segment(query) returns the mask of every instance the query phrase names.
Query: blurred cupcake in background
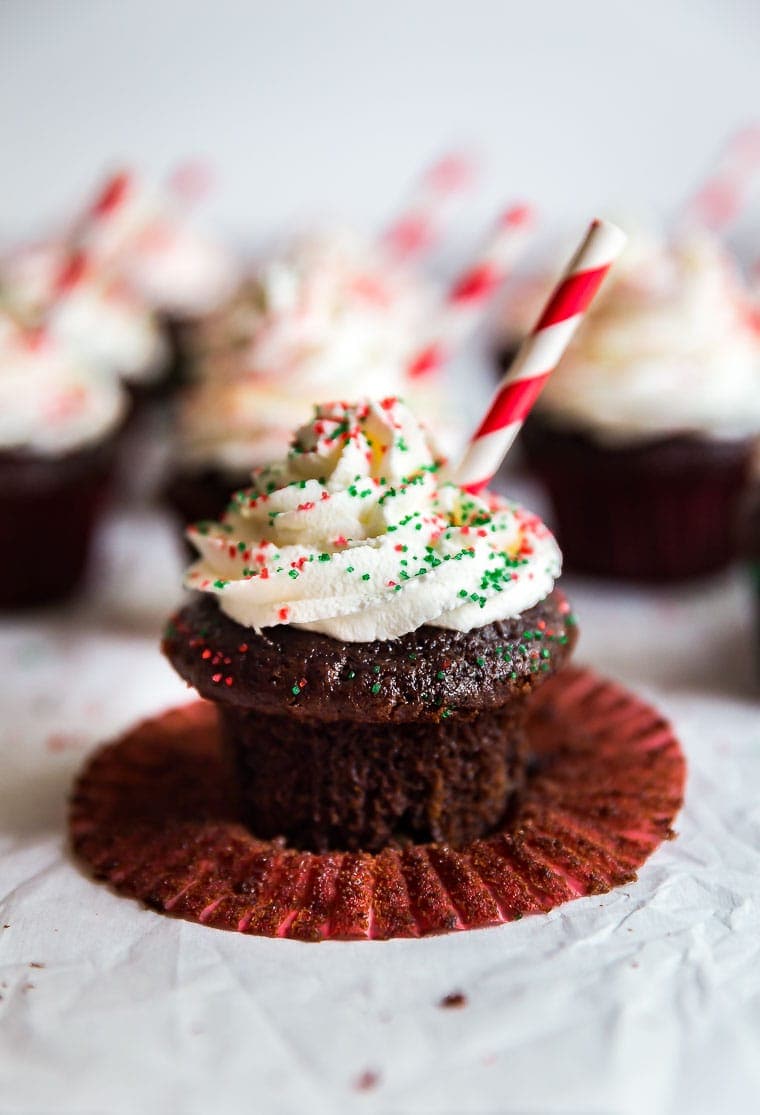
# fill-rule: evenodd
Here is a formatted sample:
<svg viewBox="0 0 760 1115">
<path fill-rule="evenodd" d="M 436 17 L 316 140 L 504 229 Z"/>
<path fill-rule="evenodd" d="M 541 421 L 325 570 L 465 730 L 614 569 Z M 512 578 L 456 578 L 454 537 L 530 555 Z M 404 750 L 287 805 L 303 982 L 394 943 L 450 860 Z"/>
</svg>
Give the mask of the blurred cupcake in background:
<svg viewBox="0 0 760 1115">
<path fill-rule="evenodd" d="M 178 406 L 175 473 L 170 488 L 170 500 L 185 521 L 216 515 L 224 506 L 230 493 L 247 482 L 251 469 L 286 452 L 291 430 L 307 419 L 312 404 L 354 397 L 359 391 L 374 398 L 404 394 L 425 417 L 440 419 L 445 404 L 436 376 L 414 374 L 413 363 L 426 338 L 437 301 L 437 291 L 421 275 L 391 259 L 382 247 L 346 229 L 314 234 L 295 240 L 284 252 L 264 262 L 223 309 L 214 314 L 195 332 L 195 383 L 186 390 Z"/>
<path fill-rule="evenodd" d="M 732 258 L 709 233 L 692 231 L 666 240 L 650 235 L 635 236 L 539 400 L 524 433 L 524 446 L 530 465 L 547 486 L 556 513 L 556 527 L 568 569 L 586 573 L 659 582 L 707 574 L 724 567 L 736 554 L 738 509 L 746 488 L 754 443 L 760 429 L 760 335 L 749 293 Z"/>
<path fill-rule="evenodd" d="M 186 332 L 194 322 L 218 308 L 232 296 L 241 276 L 234 255 L 214 236 L 201 228 L 194 209 L 210 187 L 210 169 L 201 163 L 189 163 L 175 169 L 164 188 L 150 184 L 132 170 L 123 170 L 108 178 L 74 230 L 75 237 L 102 268 L 118 276 L 139 300 L 155 313 L 166 330 L 173 354 L 173 380 L 181 379 L 184 368 Z"/>
<path fill-rule="evenodd" d="M 223 310 L 212 316 L 195 332 L 196 382 L 183 396 L 178 411 L 176 466 L 169 490 L 170 501 L 185 522 L 218 514 L 230 493 L 246 482 L 251 469 L 286 452 L 290 430 L 306 421 L 311 404 L 354 398 L 359 393 L 371 398 L 402 397 L 432 426 L 443 432 L 441 448 L 448 455 L 461 444 L 464 432 L 446 392 L 441 374 L 444 364 L 481 319 L 484 308 L 500 286 L 531 225 L 531 215 L 525 206 L 514 206 L 499 217 L 476 258 L 447 289 L 431 282 L 411 260 L 430 242 L 436 222 L 426 213 L 406 213 L 381 240 L 370 240 L 346 228 L 304 236 L 264 263 Z"/>
<path fill-rule="evenodd" d="M 33 331 L 41 328 L 77 360 L 128 387 L 134 401 L 156 391 L 166 378 L 169 366 L 169 349 L 156 316 L 128 287 L 120 277 L 95 265 L 93 259 L 69 248 L 62 240 L 20 247 L 0 260 L 0 306 L 26 328 Z"/>
<path fill-rule="evenodd" d="M 83 579 L 97 522 L 106 498 L 114 467 L 117 436 L 126 411 L 126 398 L 119 381 L 87 366 L 53 335 L 24 331 L 7 314 L 0 314 L 0 609 L 19 609 L 57 602 L 71 595 Z"/>
</svg>

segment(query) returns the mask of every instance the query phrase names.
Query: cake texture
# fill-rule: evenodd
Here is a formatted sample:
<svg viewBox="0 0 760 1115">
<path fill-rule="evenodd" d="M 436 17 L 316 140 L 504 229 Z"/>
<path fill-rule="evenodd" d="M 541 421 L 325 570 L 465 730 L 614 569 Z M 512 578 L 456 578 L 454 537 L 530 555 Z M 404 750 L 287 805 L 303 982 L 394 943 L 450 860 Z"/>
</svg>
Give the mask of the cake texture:
<svg viewBox="0 0 760 1115">
<path fill-rule="evenodd" d="M 235 762 L 244 811 L 253 832 L 268 837 L 280 836 L 309 849 L 366 849 L 434 839 L 456 844 L 488 831 L 504 817 L 524 776 L 523 723 L 526 699 L 570 655 L 575 631 L 568 603 L 554 585 L 561 559 L 552 536 L 534 515 L 495 496 L 475 497 L 444 478 L 425 431 L 400 401 L 317 406 L 312 422 L 298 430 L 286 460 L 254 474 L 252 487 L 236 494 L 221 521 L 196 524 L 187 535 L 200 554 L 185 580 L 197 597 L 170 622 L 163 648 L 180 675 L 218 707 L 223 738 Z"/>
<path fill-rule="evenodd" d="M 215 600 L 200 596 L 170 621 L 164 640 L 164 652 L 184 679 L 219 708 L 223 736 L 237 765 L 243 807 L 254 832 L 263 837 L 285 835 L 300 848 L 381 848 L 386 845 L 434 839 L 457 844 L 488 831 L 503 818 L 524 777 L 523 706 L 528 695 L 568 660 L 576 637 L 575 620 L 562 593 L 558 590 L 518 618 L 463 632 L 424 627 L 394 640 L 350 643 L 283 625 L 255 634 L 223 616 Z"/>
</svg>

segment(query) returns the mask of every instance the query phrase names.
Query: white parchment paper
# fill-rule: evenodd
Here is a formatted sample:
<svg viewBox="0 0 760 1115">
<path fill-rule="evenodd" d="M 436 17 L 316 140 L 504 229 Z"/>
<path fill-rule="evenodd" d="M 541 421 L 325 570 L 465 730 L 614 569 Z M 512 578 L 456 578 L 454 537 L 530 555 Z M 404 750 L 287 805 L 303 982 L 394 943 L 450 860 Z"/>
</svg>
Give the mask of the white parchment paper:
<svg viewBox="0 0 760 1115">
<path fill-rule="evenodd" d="M 65 847 L 66 800 L 72 778 L 89 749 L 143 717 L 192 697 L 159 656 L 157 642 L 163 618 L 176 597 L 179 558 L 167 525 L 156 515 L 132 513 L 112 522 L 100 567 L 105 586 L 93 603 L 1 624 L 0 638 L 0 1113 L 178 1113 L 445 1113 L 553 1115 L 749 1112 L 760 1110 L 760 711 L 752 684 L 749 590 L 738 574 L 676 592 L 613 591 L 581 582 L 567 582 L 583 631 L 578 658 L 641 692 L 674 720 L 689 759 L 689 783 L 677 841 L 661 848 L 645 866 L 636 885 L 500 928 L 419 941 L 306 944 L 233 935 L 161 917 L 88 880 Z M 467 996 L 460 1009 L 442 1009 L 440 999 L 453 991 Z"/>
</svg>

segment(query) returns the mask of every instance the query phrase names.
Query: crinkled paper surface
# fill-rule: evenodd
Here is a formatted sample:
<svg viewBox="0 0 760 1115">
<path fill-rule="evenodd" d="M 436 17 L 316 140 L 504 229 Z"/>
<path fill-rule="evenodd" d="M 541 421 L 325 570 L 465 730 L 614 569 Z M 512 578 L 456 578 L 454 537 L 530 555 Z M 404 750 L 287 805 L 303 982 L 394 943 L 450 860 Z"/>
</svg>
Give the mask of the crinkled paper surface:
<svg viewBox="0 0 760 1115">
<path fill-rule="evenodd" d="M 103 553 L 104 590 L 94 604 L 2 623 L 0 642 L 0 1113 L 201 1113 L 334 1112 L 612 1115 L 755 1110 L 760 1090 L 760 710 L 753 684 L 749 591 L 739 574 L 683 590 L 618 592 L 579 581 L 566 583 L 583 629 L 578 659 L 633 688 L 674 720 L 691 768 L 678 840 L 657 850 L 632 886 L 495 929 L 413 941 L 308 944 L 240 936 L 158 916 L 92 882 L 72 859 L 65 838 L 66 797 L 87 751 L 144 716 L 192 698 L 156 651 L 161 622 L 173 601 L 179 566 L 165 523 L 149 515 L 131 514 L 112 524 Z M 443 1008 L 442 998 L 463 993 L 464 1004 Z"/>
</svg>

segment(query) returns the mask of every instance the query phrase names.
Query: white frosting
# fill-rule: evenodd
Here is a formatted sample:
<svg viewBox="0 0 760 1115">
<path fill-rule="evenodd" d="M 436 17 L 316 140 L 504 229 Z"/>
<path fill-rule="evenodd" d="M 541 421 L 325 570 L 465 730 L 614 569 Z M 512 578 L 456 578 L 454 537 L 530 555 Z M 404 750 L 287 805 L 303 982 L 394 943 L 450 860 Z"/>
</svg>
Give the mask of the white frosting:
<svg viewBox="0 0 760 1115">
<path fill-rule="evenodd" d="M 64 245 L 50 242 L 24 248 L 5 259 L 0 267 L 0 300 L 29 325 L 36 325 L 44 320 L 46 331 L 88 365 L 97 366 L 130 382 L 150 382 L 159 377 L 166 367 L 168 351 L 157 320 L 144 304 L 132 297 L 122 282 L 97 270 L 85 277 L 59 298 L 52 301 L 55 284 L 65 261 Z"/>
<path fill-rule="evenodd" d="M 125 412 L 125 397 L 118 381 L 88 369 L 64 351 L 53 341 L 22 334 L 8 318 L 0 316 L 0 450 L 21 450 L 44 456 L 54 456 L 88 446 L 106 437 L 117 427 Z"/>
<path fill-rule="evenodd" d="M 267 262 L 224 311 L 210 319 L 198 339 L 202 357 L 198 386 L 189 392 L 179 415 L 179 455 L 187 461 L 229 465 L 231 460 L 251 466 L 285 453 L 292 430 L 308 418 L 310 404 L 355 397 L 358 391 L 369 398 L 401 393 L 422 413 L 440 415 L 441 401 L 434 377 L 410 378 L 406 368 L 428 338 L 435 304 L 434 293 L 418 277 L 391 265 L 380 249 L 347 230 L 298 240 L 285 255 Z"/>
<path fill-rule="evenodd" d="M 165 192 L 150 187 L 131 173 L 127 185 L 118 203 L 102 218 L 89 221 L 86 247 L 128 281 L 139 296 L 156 309 L 181 316 L 196 316 L 213 310 L 231 295 L 237 280 L 237 269 L 230 254 L 218 242 L 195 226 L 182 204 Z"/>
<path fill-rule="evenodd" d="M 442 480 L 426 432 L 400 400 L 317 406 L 313 421 L 299 430 L 286 460 L 255 473 L 253 487 L 237 494 L 221 522 L 195 525 L 187 534 L 201 555 L 186 576 L 186 587 L 218 595 L 221 610 L 238 623 L 256 630 L 283 623 L 314 630 L 344 641 L 361 642 L 399 637 L 425 624 L 464 631 L 518 615 L 547 596 L 560 572 L 561 554 L 548 529 L 531 513 L 489 494 L 477 498 Z"/>
<path fill-rule="evenodd" d="M 760 335 L 751 319 L 748 299 L 732 262 L 715 241 L 700 233 L 668 244 L 652 239 L 634 238 L 615 267 L 565 357 L 546 385 L 536 408 L 557 423 L 583 428 L 598 440 L 613 443 L 637 441 L 678 433 L 694 433 L 714 438 L 741 438 L 760 431 Z"/>
</svg>

